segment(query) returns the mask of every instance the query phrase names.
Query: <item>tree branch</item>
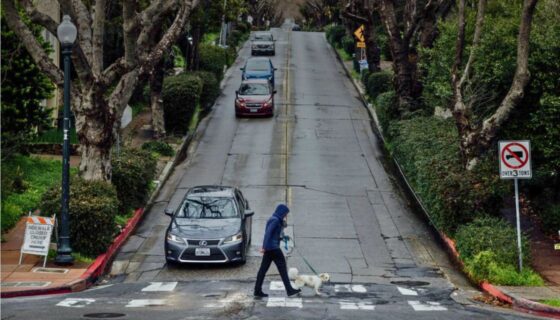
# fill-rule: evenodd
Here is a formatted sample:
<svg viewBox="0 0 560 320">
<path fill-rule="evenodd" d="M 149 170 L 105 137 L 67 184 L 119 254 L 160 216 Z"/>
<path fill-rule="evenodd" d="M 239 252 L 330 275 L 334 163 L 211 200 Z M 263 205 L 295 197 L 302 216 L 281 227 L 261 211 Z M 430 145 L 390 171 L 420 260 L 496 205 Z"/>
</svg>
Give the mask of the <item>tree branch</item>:
<svg viewBox="0 0 560 320">
<path fill-rule="evenodd" d="M 153 33 L 153 29 L 160 27 L 160 25 L 165 17 L 167 17 L 171 12 L 177 8 L 178 3 L 174 0 L 160 0 L 153 3 L 140 14 L 140 23 L 142 28 L 138 36 L 137 43 L 136 41 L 137 48 L 144 52 L 148 51 L 150 41 L 152 41 L 151 36 Z"/>
<path fill-rule="evenodd" d="M 137 65 L 136 41 L 138 33 L 138 25 L 139 27 L 138 19 L 136 15 L 136 7 L 137 5 L 135 0 L 123 0 L 123 28 L 124 46 L 125 52 L 124 56 L 125 60 L 125 63 L 128 68 L 132 68 Z"/>
<path fill-rule="evenodd" d="M 56 36 L 57 32 L 58 23 L 52 19 L 49 15 L 39 12 L 31 0 L 20 0 L 21 4 L 24 8 L 31 21 L 42 26 L 52 34 Z"/>
<path fill-rule="evenodd" d="M 37 40 L 29 28 L 23 23 L 15 6 L 13 0 L 4 0 L 2 4 L 7 25 L 18 37 L 22 41 L 28 52 L 39 67 L 49 78 L 54 83 L 59 86 L 62 86 L 64 79 L 62 72 L 51 60 L 44 49 Z"/>
<path fill-rule="evenodd" d="M 93 74 L 97 77 L 101 76 L 101 74 L 103 67 L 103 40 L 104 34 L 105 16 L 106 0 L 96 0 L 94 10 L 93 32 L 92 51 L 92 70 Z"/>
</svg>

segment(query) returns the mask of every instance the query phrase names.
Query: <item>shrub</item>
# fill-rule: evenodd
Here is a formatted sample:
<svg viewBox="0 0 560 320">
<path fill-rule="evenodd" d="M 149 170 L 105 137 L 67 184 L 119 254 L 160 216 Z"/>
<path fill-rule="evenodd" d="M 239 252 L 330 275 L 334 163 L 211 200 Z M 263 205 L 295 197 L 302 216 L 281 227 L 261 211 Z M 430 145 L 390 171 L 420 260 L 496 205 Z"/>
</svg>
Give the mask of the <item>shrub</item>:
<svg viewBox="0 0 560 320">
<path fill-rule="evenodd" d="M 69 206 L 71 247 L 76 251 L 87 256 L 93 257 L 104 252 L 112 242 L 116 231 L 115 217 L 118 211 L 118 203 L 117 194 L 113 186 L 107 182 L 99 181 L 88 181 L 77 178 L 72 178 L 70 185 L 70 195 Z M 61 186 L 56 186 L 44 193 L 41 201 L 40 208 L 43 215 L 51 215 L 55 213 L 60 220 L 61 205 Z"/>
<path fill-rule="evenodd" d="M 335 47 L 340 47 L 340 44 L 342 39 L 346 33 L 346 32 L 345 28 L 341 25 L 330 25 L 325 29 L 327 39 L 332 46 Z"/>
<path fill-rule="evenodd" d="M 521 286 L 542 286 L 544 283 L 541 277 L 527 266 L 519 273 L 516 266 L 504 264 L 497 262 L 497 258 L 494 252 L 485 250 L 478 253 L 471 259 L 465 260 L 465 269 L 472 279 L 478 282 L 487 281 L 498 285 Z"/>
<path fill-rule="evenodd" d="M 173 148 L 167 143 L 162 141 L 147 141 L 149 142 L 145 142 L 142 146 L 142 149 L 147 151 L 156 153 L 163 156 L 174 156 L 175 152 Z"/>
<path fill-rule="evenodd" d="M 560 204 L 550 204 L 543 209 L 539 214 L 542 222 L 541 225 L 544 231 L 549 234 L 553 235 L 560 231 Z"/>
<path fill-rule="evenodd" d="M 398 118 L 398 110 L 397 106 L 396 95 L 394 91 L 389 91 L 378 95 L 375 101 L 376 109 L 377 116 L 384 133 L 388 132 L 389 123 L 393 120 Z"/>
<path fill-rule="evenodd" d="M 518 264 L 518 257 L 516 229 L 503 219 L 492 217 L 481 217 L 476 219 L 472 222 L 458 228 L 456 235 L 456 241 L 457 249 L 460 254 L 465 260 L 472 259 L 481 252 L 486 251 L 491 251 L 494 255 L 494 259 L 497 263 L 515 266 Z M 529 248 L 527 238 L 522 236 L 523 260 L 525 265 L 530 262 Z"/>
<path fill-rule="evenodd" d="M 207 71 L 211 72 L 215 74 L 218 81 L 221 81 L 223 77 L 223 69 L 226 64 L 227 66 L 227 54 L 226 49 L 214 45 L 206 44 L 201 44 L 199 47 L 199 66 L 201 70 Z"/>
<path fill-rule="evenodd" d="M 464 170 L 459 154 L 458 135 L 454 122 L 450 119 L 445 120 L 432 117 L 417 117 L 415 118 L 391 123 L 387 131 L 387 136 L 389 140 L 389 149 L 400 163 L 410 183 L 419 196 L 429 212 L 431 220 L 440 230 L 452 235 L 457 227 L 471 221 L 479 216 L 499 212 L 502 203 L 502 199 L 507 187 L 500 181 L 498 176 L 495 172 L 496 155 L 493 153 L 481 159 L 481 163 L 471 171 Z"/>
<path fill-rule="evenodd" d="M 368 78 L 370 74 L 370 73 L 368 69 L 365 69 L 361 71 L 360 78 L 361 81 L 364 86 L 365 87 L 367 83 Z"/>
<path fill-rule="evenodd" d="M 241 41 L 244 35 L 240 30 L 232 30 L 228 38 L 227 37 L 227 42 L 228 46 L 230 46 L 237 47 Z"/>
<path fill-rule="evenodd" d="M 120 213 L 125 213 L 130 209 L 135 209 L 143 206 L 148 199 L 150 186 L 155 174 L 157 162 L 150 152 L 145 150 L 131 149 L 123 149 L 118 156 L 114 155 L 112 162 L 112 183 L 115 187 L 118 196 Z"/>
<path fill-rule="evenodd" d="M 175 132 L 183 134 L 187 132 L 189 124 L 196 106 L 199 102 L 201 92 L 203 85 L 202 80 L 197 76 L 185 73 L 176 76 L 166 77 L 164 81 L 162 93 L 166 131 L 171 132 Z"/>
<path fill-rule="evenodd" d="M 391 72 L 385 71 L 381 71 L 379 72 L 375 72 L 369 75 L 369 77 L 367 81 L 366 90 L 369 96 L 374 99 L 380 94 L 389 91 L 392 87 L 392 78 L 393 76 Z"/>
<path fill-rule="evenodd" d="M 354 38 L 351 36 L 346 34 L 342 37 L 341 41 L 341 45 L 345 52 L 351 55 L 355 53 L 355 47 Z"/>
<path fill-rule="evenodd" d="M 200 100 L 201 105 L 204 110 L 209 111 L 214 103 L 216 99 L 220 94 L 220 85 L 217 78 L 213 73 L 205 71 L 200 71 L 195 74 L 201 79 L 203 84 L 201 93 Z"/>
</svg>

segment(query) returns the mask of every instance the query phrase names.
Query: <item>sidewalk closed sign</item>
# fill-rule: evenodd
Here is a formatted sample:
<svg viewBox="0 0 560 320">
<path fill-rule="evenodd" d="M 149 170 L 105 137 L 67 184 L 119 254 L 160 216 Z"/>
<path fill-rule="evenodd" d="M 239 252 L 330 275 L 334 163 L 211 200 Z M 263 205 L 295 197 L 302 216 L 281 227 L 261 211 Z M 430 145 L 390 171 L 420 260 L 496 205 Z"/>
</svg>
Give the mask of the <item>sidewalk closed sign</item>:
<svg viewBox="0 0 560 320">
<path fill-rule="evenodd" d="M 28 216 L 27 221 L 23 246 L 21 249 L 21 253 L 45 256 L 48 255 L 49 246 L 54 224 L 54 218 L 35 216 Z"/>
<path fill-rule="evenodd" d="M 530 156 L 530 142 L 527 140 L 521 140 L 519 141 L 499 141 L 499 148 L 500 170 L 500 179 L 529 179 L 532 177 Z"/>
</svg>

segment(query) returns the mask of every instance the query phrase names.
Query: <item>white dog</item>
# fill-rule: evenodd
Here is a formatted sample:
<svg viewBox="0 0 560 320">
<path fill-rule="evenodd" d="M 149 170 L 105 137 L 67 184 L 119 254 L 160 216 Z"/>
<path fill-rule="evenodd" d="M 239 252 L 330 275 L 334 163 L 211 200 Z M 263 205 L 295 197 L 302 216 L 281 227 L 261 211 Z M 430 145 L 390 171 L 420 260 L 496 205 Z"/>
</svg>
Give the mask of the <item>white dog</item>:
<svg viewBox="0 0 560 320">
<path fill-rule="evenodd" d="M 324 282 L 328 282 L 330 279 L 330 275 L 327 273 L 322 273 L 318 275 L 299 275 L 299 272 L 297 268 L 290 268 L 288 271 L 289 278 L 294 281 L 297 289 L 298 289 L 304 286 L 307 286 L 311 288 L 314 288 L 316 295 L 321 295 L 321 292 L 319 290 Z"/>
</svg>

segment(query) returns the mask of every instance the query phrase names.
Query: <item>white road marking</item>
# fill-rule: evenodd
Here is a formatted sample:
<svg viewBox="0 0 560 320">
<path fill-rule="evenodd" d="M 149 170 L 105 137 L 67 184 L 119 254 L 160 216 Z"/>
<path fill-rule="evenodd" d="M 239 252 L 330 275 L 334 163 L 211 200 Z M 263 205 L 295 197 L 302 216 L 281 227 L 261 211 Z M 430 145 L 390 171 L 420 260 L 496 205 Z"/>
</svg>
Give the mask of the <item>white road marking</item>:
<svg viewBox="0 0 560 320">
<path fill-rule="evenodd" d="M 284 291 L 285 289 L 284 285 L 282 281 L 271 281 L 270 284 L 270 290 L 279 291 Z M 291 281 L 291 283 L 290 281 L 292 287 L 295 287 L 295 283 Z"/>
<path fill-rule="evenodd" d="M 113 284 L 110 284 L 106 285 L 101 285 L 87 290 L 87 291 L 91 291 L 107 288 L 113 286 Z"/>
<path fill-rule="evenodd" d="M 347 284 L 341 285 L 337 284 L 334 288 L 335 292 L 349 292 L 362 293 L 366 293 L 367 291 L 367 289 L 362 285 L 353 285 Z"/>
<path fill-rule="evenodd" d="M 67 307 L 82 308 L 96 301 L 94 300 L 96 299 L 86 298 L 66 298 L 66 299 L 56 304 L 58 306 Z"/>
<path fill-rule="evenodd" d="M 302 298 L 297 298 L 275 297 L 269 297 L 267 301 L 267 307 L 289 307 L 302 308 Z"/>
<path fill-rule="evenodd" d="M 419 294 L 414 290 L 400 287 L 397 286 L 398 291 L 403 295 L 416 296 Z"/>
<path fill-rule="evenodd" d="M 246 293 L 242 292 L 236 292 L 229 295 L 225 298 L 218 300 L 220 301 L 207 303 L 203 306 L 206 308 L 222 308 L 226 307 L 230 304 L 235 303 L 242 304 L 246 306 L 251 304 L 253 301 L 253 299 L 248 297 Z"/>
<path fill-rule="evenodd" d="M 166 300 L 162 299 L 136 299 L 134 300 L 130 300 L 126 307 L 138 307 L 157 306 L 162 306 L 166 305 Z"/>
<path fill-rule="evenodd" d="M 356 302 L 346 301 L 342 300 L 344 301 L 339 301 L 340 307 L 340 309 L 345 310 L 371 310 L 369 311 L 375 310 L 375 306 L 368 302 Z"/>
<path fill-rule="evenodd" d="M 423 303 L 419 301 L 408 301 L 408 304 L 413 307 L 414 311 L 443 311 L 447 310 L 447 308 L 442 306 L 439 302 L 433 302 L 429 301 L 425 303 Z"/>
<path fill-rule="evenodd" d="M 169 292 L 174 290 L 177 284 L 177 282 L 150 282 L 152 283 L 148 286 L 142 289 L 141 291 L 146 292 Z"/>
</svg>

